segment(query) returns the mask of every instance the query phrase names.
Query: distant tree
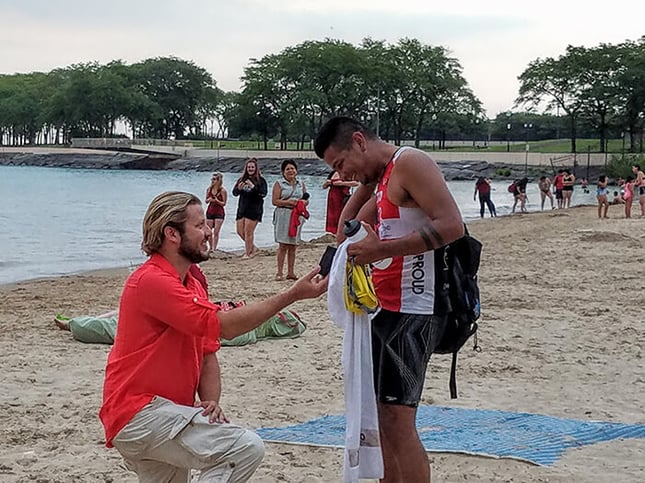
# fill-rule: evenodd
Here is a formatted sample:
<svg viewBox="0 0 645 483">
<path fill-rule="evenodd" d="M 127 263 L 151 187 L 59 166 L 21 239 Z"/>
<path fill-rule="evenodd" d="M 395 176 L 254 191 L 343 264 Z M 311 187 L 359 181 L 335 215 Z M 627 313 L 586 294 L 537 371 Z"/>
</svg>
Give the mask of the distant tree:
<svg viewBox="0 0 645 483">
<path fill-rule="evenodd" d="M 541 104 L 546 103 L 546 112 L 553 112 L 558 106 L 568 116 L 571 133 L 571 152 L 576 152 L 576 125 L 577 119 L 583 107 L 582 86 L 580 81 L 581 65 L 581 56 L 579 51 L 569 45 L 566 54 L 557 59 L 550 58 L 533 60 L 527 69 L 519 76 L 520 84 L 519 95 L 516 101 L 516 105 L 524 105 L 532 109 L 538 108 Z"/>
<path fill-rule="evenodd" d="M 136 90 L 142 94 L 154 104 L 148 105 L 148 117 L 142 121 L 154 135 L 163 138 L 175 137 L 183 138 L 200 123 L 198 110 L 213 98 L 207 100 L 210 90 L 216 87 L 215 83 L 211 75 L 204 69 L 191 62 L 172 57 L 161 57 L 146 60 L 132 66 Z M 148 103 L 139 98 L 142 104 Z"/>
<path fill-rule="evenodd" d="M 620 87 L 620 98 L 622 102 L 622 111 L 624 115 L 622 129 L 629 134 L 630 142 L 630 152 L 638 151 L 643 152 L 643 132 L 645 125 L 645 35 L 637 41 L 628 41 L 618 46 L 620 64 L 624 67 L 616 74 L 616 80 Z"/>
</svg>

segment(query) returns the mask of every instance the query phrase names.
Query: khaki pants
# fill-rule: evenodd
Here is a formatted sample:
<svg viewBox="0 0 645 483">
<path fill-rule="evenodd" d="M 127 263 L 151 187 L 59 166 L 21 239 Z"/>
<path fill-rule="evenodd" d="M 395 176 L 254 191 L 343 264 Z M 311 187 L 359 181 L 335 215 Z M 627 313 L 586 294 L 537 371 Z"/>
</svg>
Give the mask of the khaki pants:
<svg viewBox="0 0 645 483">
<path fill-rule="evenodd" d="M 132 420 L 117 434 L 112 443 L 123 457 L 128 468 L 136 472 L 141 483 L 185 483 L 190 481 L 190 469 L 201 470 L 198 482 L 244 482 L 248 480 L 259 465 L 264 455 L 264 446 L 262 440 L 254 432 L 232 424 L 209 423 L 208 418 L 201 415 L 202 408 L 177 405 L 166 399 L 157 396 L 134 416 Z"/>
</svg>

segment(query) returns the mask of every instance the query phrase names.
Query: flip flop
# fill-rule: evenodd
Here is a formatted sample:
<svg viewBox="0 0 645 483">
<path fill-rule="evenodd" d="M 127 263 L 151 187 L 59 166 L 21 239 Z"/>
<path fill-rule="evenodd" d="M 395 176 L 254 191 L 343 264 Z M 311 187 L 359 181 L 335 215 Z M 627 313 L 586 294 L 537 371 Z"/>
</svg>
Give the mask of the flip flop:
<svg viewBox="0 0 645 483">
<path fill-rule="evenodd" d="M 56 320 L 63 321 L 68 321 L 72 318 L 63 315 L 59 313 L 55 317 Z"/>
<path fill-rule="evenodd" d="M 275 278 L 276 281 L 283 281 L 284 279 L 285 278 L 281 275 L 276 275 Z"/>
</svg>

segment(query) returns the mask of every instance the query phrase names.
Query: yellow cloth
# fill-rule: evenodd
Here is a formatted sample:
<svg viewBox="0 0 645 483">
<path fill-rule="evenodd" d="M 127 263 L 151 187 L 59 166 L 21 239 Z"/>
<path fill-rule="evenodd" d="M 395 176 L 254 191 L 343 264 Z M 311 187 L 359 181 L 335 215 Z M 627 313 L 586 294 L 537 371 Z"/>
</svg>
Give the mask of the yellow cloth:
<svg viewBox="0 0 645 483">
<path fill-rule="evenodd" d="M 346 308 L 350 311 L 357 314 L 368 313 L 374 312 L 378 307 L 378 300 L 376 296 L 369 268 L 360 265 L 356 265 L 351 261 L 347 261 L 346 266 L 346 280 L 344 293 Z"/>
</svg>

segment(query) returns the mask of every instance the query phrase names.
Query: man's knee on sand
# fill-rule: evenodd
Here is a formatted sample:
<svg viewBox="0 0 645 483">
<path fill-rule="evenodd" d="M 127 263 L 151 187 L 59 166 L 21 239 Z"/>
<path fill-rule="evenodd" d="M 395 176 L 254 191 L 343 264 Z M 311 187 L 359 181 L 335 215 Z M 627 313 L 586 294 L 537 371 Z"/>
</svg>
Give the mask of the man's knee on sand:
<svg viewBox="0 0 645 483">
<path fill-rule="evenodd" d="M 261 438 L 253 431 L 247 430 L 238 440 L 235 445 L 239 452 L 243 455 L 242 459 L 245 461 L 246 465 L 251 466 L 253 470 L 259 466 L 265 455 L 265 447 Z"/>
</svg>

